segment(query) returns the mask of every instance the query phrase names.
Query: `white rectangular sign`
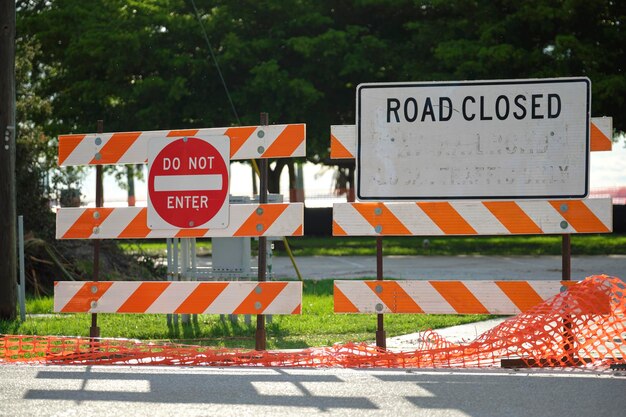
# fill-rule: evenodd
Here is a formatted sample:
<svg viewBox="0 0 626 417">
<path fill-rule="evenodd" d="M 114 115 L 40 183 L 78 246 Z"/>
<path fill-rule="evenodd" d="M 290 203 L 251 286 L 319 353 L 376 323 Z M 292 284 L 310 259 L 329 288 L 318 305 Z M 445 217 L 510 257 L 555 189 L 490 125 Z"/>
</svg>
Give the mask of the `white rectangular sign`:
<svg viewBox="0 0 626 417">
<path fill-rule="evenodd" d="M 362 84 L 357 88 L 357 195 L 360 200 L 496 199 L 583 198 L 588 195 L 589 133 L 591 82 L 586 78 L 559 78 L 551 79 L 450 82 Z"/>
</svg>

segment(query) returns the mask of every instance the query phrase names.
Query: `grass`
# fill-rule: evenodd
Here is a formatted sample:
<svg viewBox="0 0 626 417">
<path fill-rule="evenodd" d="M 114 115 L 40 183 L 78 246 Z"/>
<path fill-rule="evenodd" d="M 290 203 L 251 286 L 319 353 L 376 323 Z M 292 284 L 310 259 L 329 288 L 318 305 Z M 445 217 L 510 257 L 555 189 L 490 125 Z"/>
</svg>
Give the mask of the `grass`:
<svg viewBox="0 0 626 417">
<path fill-rule="evenodd" d="M 548 236 L 521 236 L 441 237 L 384 237 L 384 255 L 419 255 L 430 256 L 479 255 L 499 255 L 503 256 L 520 255 L 561 255 L 562 238 L 558 235 Z M 290 246 L 295 256 L 329 255 L 334 256 L 347 255 L 360 256 L 375 256 L 376 246 L 374 237 L 338 237 L 328 238 L 306 237 L 289 238 Z M 626 253 L 626 235 L 608 234 L 595 234 L 591 235 L 571 235 L 571 246 L 573 255 L 597 255 L 620 254 Z"/>
<path fill-rule="evenodd" d="M 268 349 L 303 348 L 349 342 L 374 342 L 376 327 L 376 315 L 338 314 L 333 313 L 332 280 L 304 281 L 302 316 L 274 316 L 271 323 L 266 324 Z M 251 325 L 246 325 L 242 317 L 234 325 L 227 317 L 222 321 L 219 315 L 200 315 L 196 322 L 183 326 L 180 320 L 177 326 L 167 326 L 165 315 L 145 314 L 134 315 L 126 314 L 98 314 L 98 322 L 103 337 L 117 337 L 147 340 L 158 340 L 215 346 L 246 348 L 254 348 L 254 338 L 256 323 L 253 315 Z M 0 334 L 88 336 L 91 319 L 90 314 L 55 314 L 29 317 L 24 323 L 13 321 L 0 321 Z M 385 328 L 388 337 L 472 322 L 492 317 L 480 315 L 457 316 L 453 315 L 398 315 L 385 315 Z M 52 313 L 52 297 L 27 300 L 26 311 L 30 314 L 43 314 Z"/>
<path fill-rule="evenodd" d="M 536 235 L 514 236 L 447 237 L 384 237 L 384 255 L 415 255 L 436 256 L 473 255 L 561 255 L 561 235 L 540 236 Z M 287 240 L 295 256 L 314 256 L 318 255 L 335 256 L 375 256 L 376 245 L 374 237 L 292 237 Z M 572 255 L 597 255 L 626 254 L 626 235 L 618 234 L 571 235 L 571 245 Z M 149 254 L 161 256 L 165 255 L 166 247 L 164 242 L 121 243 L 121 247 L 128 252 L 144 251 Z M 211 250 L 211 240 L 197 239 L 197 250 L 199 254 L 209 254 Z M 286 254 L 281 241 L 276 241 L 274 254 L 278 256 Z M 253 252 L 256 242 L 253 239 Z"/>
</svg>

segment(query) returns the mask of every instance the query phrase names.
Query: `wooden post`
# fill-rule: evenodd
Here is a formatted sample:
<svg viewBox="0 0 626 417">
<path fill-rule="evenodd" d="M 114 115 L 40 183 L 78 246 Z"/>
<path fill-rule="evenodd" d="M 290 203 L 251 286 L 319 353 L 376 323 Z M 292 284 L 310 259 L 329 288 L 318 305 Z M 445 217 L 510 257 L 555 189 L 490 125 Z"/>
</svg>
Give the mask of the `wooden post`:
<svg viewBox="0 0 626 417">
<path fill-rule="evenodd" d="M 573 325 L 572 320 L 572 316 L 566 315 L 563 319 L 563 336 L 565 340 L 564 346 L 563 346 L 566 355 L 563 361 L 575 367 L 577 360 L 575 347 L 575 339 L 572 330 Z M 571 281 L 571 235 L 567 234 L 562 234 L 562 281 Z"/>
<path fill-rule="evenodd" d="M 258 282 L 266 281 L 267 259 L 267 238 L 263 236 L 259 236 L 258 243 Z M 259 172 L 260 181 L 259 188 L 259 203 L 263 204 L 267 203 L 268 197 L 268 166 L 267 159 L 261 158 L 259 161 Z M 258 314 L 255 339 L 255 349 L 258 351 L 266 350 L 266 340 L 265 317 L 263 314 Z M 260 124 L 266 127 L 269 123 L 268 113 L 261 113 L 260 118 Z"/>
<path fill-rule="evenodd" d="M 103 165 L 96 165 L 96 208 L 103 207 Z M 93 281 L 99 281 L 100 251 L 100 239 L 95 239 L 93 245 L 94 250 L 93 265 Z M 97 324 L 97 313 L 92 313 L 91 317 L 90 338 L 100 338 L 100 329 Z M 103 120 L 97 120 L 97 133 L 103 133 Z"/>
<path fill-rule="evenodd" d="M 571 236 L 568 234 L 563 234 L 562 237 L 562 280 L 567 281 L 571 280 Z"/>
<path fill-rule="evenodd" d="M 14 0 L 0 1 L 0 319 L 11 320 L 17 317 L 17 280 L 16 217 L 16 191 L 15 170 L 16 138 L 15 97 L 15 49 L 16 5 Z"/>
<path fill-rule="evenodd" d="M 384 280 L 383 271 L 383 236 L 376 236 L 376 253 L 377 275 L 377 281 L 381 281 Z M 384 314 L 377 314 L 377 320 L 376 343 L 377 347 L 382 349 L 386 349 L 386 333 L 384 329 Z"/>
</svg>

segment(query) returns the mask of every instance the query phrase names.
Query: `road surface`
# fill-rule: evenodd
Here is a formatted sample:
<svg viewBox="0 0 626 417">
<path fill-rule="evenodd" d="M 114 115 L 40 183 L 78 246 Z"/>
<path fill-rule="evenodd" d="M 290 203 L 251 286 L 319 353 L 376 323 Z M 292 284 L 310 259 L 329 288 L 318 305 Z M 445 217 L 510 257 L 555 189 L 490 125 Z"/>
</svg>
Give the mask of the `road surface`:
<svg viewBox="0 0 626 417">
<path fill-rule="evenodd" d="M 520 416 L 607 417 L 623 416 L 626 408 L 626 377 L 611 371 L 600 373 L 580 371 L 445 370 L 265 369 L 224 368 L 110 367 L 76 367 L 2 365 L 0 369 L 0 416 L 125 416 L 239 416 L 353 416 L 512 417 Z"/>
<path fill-rule="evenodd" d="M 562 263 L 560 256 L 384 256 L 384 275 L 389 278 L 406 279 L 441 280 L 450 279 L 459 280 L 463 279 L 506 280 L 560 280 Z M 296 257 L 296 263 L 304 279 L 347 278 L 376 277 L 376 260 L 374 256 L 312 256 L 310 257 Z M 571 262 L 571 276 L 573 280 L 581 280 L 588 276 L 602 274 L 626 278 L 626 254 L 622 255 L 598 256 L 573 256 Z M 272 257 L 271 261 L 274 277 L 278 279 L 295 278 L 296 274 L 289 257 Z M 211 257 L 198 257 L 198 266 L 210 266 Z"/>
</svg>

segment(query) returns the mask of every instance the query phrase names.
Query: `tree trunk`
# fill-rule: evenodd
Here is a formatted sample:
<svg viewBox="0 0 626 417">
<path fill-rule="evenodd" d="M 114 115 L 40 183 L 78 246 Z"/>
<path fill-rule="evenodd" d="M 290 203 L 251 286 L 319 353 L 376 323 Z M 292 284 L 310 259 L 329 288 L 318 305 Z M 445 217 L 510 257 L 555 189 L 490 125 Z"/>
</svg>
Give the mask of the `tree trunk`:
<svg viewBox="0 0 626 417">
<path fill-rule="evenodd" d="M 16 226 L 15 158 L 16 152 L 15 83 L 15 41 L 16 7 L 15 1 L 11 0 L 0 1 L 0 319 L 11 320 L 16 317 L 17 309 L 17 269 Z"/>
<path fill-rule="evenodd" d="M 136 201 L 134 180 L 135 174 L 134 169 L 134 165 L 130 164 L 126 166 L 127 172 L 128 199 L 128 206 L 135 206 Z"/>
<path fill-rule="evenodd" d="M 278 159 L 274 168 L 272 169 L 268 169 L 268 192 L 271 193 L 276 194 L 280 193 L 280 178 L 282 171 L 287 164 L 287 159 Z"/>
</svg>

